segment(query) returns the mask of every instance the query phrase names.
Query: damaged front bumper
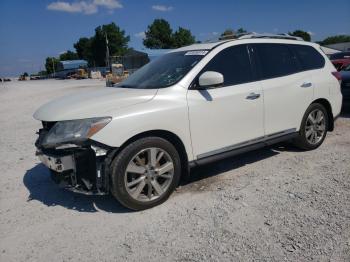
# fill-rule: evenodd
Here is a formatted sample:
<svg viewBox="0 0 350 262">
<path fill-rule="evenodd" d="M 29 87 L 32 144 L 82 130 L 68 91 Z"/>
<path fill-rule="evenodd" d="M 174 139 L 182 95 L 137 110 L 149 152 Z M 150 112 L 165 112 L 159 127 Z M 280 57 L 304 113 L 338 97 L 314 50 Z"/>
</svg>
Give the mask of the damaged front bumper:
<svg viewBox="0 0 350 262">
<path fill-rule="evenodd" d="M 67 171 L 75 171 L 76 169 L 75 163 L 73 155 L 60 156 L 50 155 L 46 155 L 41 152 L 42 151 L 37 151 L 37 155 L 43 164 L 49 168 L 50 169 L 58 173 L 63 173 Z"/>
<path fill-rule="evenodd" d="M 49 148 L 45 148 L 41 143 L 41 142 L 48 131 L 41 129 L 39 132 L 39 137 L 35 144 L 37 149 L 36 154 L 44 165 L 50 169 L 52 178 L 59 186 L 75 192 L 86 194 L 96 194 L 101 195 L 109 193 L 109 167 L 113 157 L 117 150 L 116 148 L 111 148 L 107 146 L 99 144 L 91 140 L 89 140 L 79 144 L 62 144 Z"/>
</svg>

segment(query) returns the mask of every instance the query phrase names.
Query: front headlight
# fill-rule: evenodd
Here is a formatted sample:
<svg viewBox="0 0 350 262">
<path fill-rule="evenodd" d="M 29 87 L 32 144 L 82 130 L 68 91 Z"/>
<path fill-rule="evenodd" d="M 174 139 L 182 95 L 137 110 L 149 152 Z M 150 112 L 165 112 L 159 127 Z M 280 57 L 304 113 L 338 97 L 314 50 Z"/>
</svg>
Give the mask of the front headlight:
<svg viewBox="0 0 350 262">
<path fill-rule="evenodd" d="M 60 144 L 64 143 L 84 141 L 92 136 L 104 127 L 111 121 L 111 117 L 104 117 L 102 118 L 95 118 L 76 120 L 61 121 L 56 123 L 51 129 L 45 137 L 42 144 L 46 146 L 47 145 Z"/>
</svg>

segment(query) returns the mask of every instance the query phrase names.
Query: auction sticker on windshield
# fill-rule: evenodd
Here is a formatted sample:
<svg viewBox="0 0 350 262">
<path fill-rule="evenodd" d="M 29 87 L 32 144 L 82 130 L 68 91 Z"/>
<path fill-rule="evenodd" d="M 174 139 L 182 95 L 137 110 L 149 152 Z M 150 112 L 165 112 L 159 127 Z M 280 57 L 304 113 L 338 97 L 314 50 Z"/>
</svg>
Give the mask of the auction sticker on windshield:
<svg viewBox="0 0 350 262">
<path fill-rule="evenodd" d="M 188 55 L 199 55 L 203 56 L 207 54 L 209 52 L 206 50 L 200 50 L 196 51 L 189 51 L 185 53 L 186 57 Z"/>
</svg>

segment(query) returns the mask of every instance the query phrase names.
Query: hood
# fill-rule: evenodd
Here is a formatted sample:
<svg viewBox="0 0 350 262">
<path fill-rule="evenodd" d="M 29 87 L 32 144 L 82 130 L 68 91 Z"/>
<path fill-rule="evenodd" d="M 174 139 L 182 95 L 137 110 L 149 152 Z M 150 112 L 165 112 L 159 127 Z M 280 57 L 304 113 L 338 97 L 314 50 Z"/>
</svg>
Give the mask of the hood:
<svg viewBox="0 0 350 262">
<path fill-rule="evenodd" d="M 56 121 L 80 119 L 96 117 L 114 116 L 117 109 L 149 101 L 156 95 L 158 89 L 137 89 L 105 87 L 100 90 L 94 91 L 88 91 L 72 95 L 65 96 L 54 100 L 42 106 L 34 113 L 33 117 L 38 120 L 43 121 Z"/>
</svg>

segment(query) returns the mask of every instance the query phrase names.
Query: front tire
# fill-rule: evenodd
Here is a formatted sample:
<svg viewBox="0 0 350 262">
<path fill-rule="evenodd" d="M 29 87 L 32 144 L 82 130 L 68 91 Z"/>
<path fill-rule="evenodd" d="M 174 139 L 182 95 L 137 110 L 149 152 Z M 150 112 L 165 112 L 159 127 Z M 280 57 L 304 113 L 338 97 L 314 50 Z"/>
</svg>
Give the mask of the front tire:
<svg viewBox="0 0 350 262">
<path fill-rule="evenodd" d="M 323 142 L 326 136 L 329 125 L 329 120 L 327 111 L 324 106 L 318 103 L 315 103 L 310 105 L 306 111 L 302 120 L 301 126 L 300 128 L 298 137 L 294 141 L 296 146 L 304 150 L 312 150 L 318 148 Z"/>
<path fill-rule="evenodd" d="M 179 182 L 181 174 L 181 163 L 179 155 L 175 147 L 165 139 L 157 137 L 145 137 L 131 143 L 119 152 L 111 164 L 111 192 L 116 199 L 123 205 L 128 208 L 134 210 L 142 210 L 150 208 L 165 202 L 175 189 Z"/>
</svg>

